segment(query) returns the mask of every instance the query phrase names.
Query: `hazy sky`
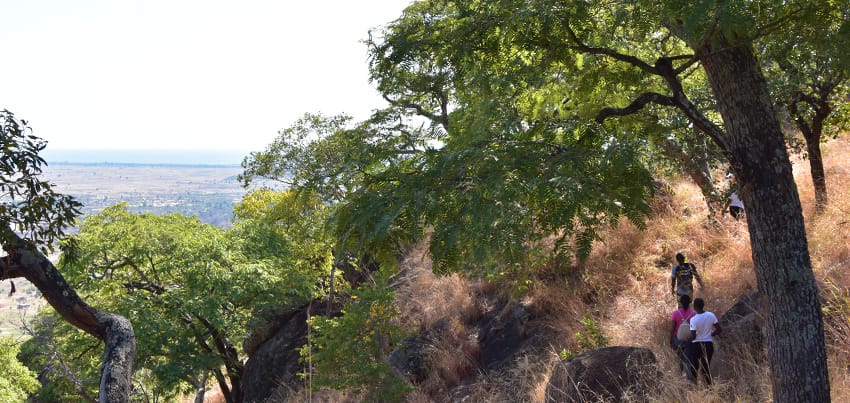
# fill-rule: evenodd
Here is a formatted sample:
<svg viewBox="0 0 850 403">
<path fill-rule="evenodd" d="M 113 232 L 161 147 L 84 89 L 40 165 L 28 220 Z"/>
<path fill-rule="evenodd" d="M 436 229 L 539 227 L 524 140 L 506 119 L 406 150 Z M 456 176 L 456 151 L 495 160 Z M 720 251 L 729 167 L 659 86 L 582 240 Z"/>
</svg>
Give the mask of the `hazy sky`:
<svg viewBox="0 0 850 403">
<path fill-rule="evenodd" d="M 384 105 L 368 81 L 366 47 L 360 41 L 367 37 L 368 29 L 395 20 L 411 0 L 299 0 L 0 0 L 0 39 L 2 46 L 0 65 L 0 109 L 10 109 L 18 118 L 28 120 L 36 135 L 48 140 L 48 149 L 180 149 L 261 150 L 275 138 L 278 130 L 288 126 L 305 112 L 320 112 L 330 115 L 343 112 L 365 119 L 371 110 Z"/>
</svg>

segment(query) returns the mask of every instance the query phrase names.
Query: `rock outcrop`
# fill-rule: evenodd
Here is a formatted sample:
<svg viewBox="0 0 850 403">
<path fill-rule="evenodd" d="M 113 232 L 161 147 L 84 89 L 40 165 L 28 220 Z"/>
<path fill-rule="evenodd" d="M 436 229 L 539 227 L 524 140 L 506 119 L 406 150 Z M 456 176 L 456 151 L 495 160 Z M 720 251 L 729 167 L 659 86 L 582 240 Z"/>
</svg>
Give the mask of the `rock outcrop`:
<svg viewBox="0 0 850 403">
<path fill-rule="evenodd" d="M 717 379 L 728 380 L 751 376 L 762 376 L 762 374 L 753 374 L 754 369 L 762 367 L 766 358 L 765 349 L 764 323 L 766 311 L 763 300 L 757 291 L 752 291 L 742 296 L 718 320 L 723 332 L 716 338 L 715 353 L 712 362 L 712 375 Z M 746 380 L 740 379 L 746 384 Z"/>
<path fill-rule="evenodd" d="M 282 312 L 276 315 L 264 326 L 260 329 L 255 329 L 254 333 L 246 340 L 244 348 L 250 357 L 244 365 L 243 384 L 244 401 L 248 403 L 264 402 L 276 393 L 275 398 L 281 398 L 282 390 L 279 386 L 284 385 L 293 392 L 298 392 L 302 383 L 297 374 L 302 370 L 302 365 L 299 361 L 300 356 L 299 349 L 306 344 L 308 310 L 313 313 L 324 313 L 326 308 L 325 304 L 313 303 L 288 312 Z"/>
<path fill-rule="evenodd" d="M 617 346 L 597 349 L 574 356 L 566 360 L 558 362 L 552 372 L 546 390 L 546 403 L 601 401 L 632 402 L 645 400 L 647 391 L 651 389 L 659 377 L 655 355 L 646 348 Z"/>
</svg>

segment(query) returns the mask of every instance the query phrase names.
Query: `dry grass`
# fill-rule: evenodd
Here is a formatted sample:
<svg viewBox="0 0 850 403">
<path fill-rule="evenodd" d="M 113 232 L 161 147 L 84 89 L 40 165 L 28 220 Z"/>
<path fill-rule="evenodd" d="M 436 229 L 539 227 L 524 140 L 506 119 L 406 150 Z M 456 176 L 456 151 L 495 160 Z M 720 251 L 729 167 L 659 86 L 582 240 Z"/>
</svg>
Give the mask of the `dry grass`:
<svg viewBox="0 0 850 403">
<path fill-rule="evenodd" d="M 708 309 L 719 314 L 729 308 L 737 298 L 749 290 L 757 288 L 753 267 L 746 223 L 725 217 L 718 226 L 706 225 L 706 212 L 696 187 L 684 181 L 673 185 L 673 196 L 668 198 L 670 205 L 663 215 L 654 217 L 646 230 L 639 234 L 625 224 L 605 235 L 605 244 L 594 249 L 593 263 L 586 266 L 589 271 L 607 271 L 614 265 L 610 261 L 618 261 L 629 268 L 614 273 L 592 274 L 608 281 L 620 274 L 619 286 L 624 290 L 614 297 L 602 323 L 612 344 L 644 346 L 653 350 L 667 374 L 656 397 L 657 401 L 718 401 L 770 401 L 771 391 L 769 372 L 764 357 L 748 357 L 746 352 L 734 352 L 734 362 L 726 363 L 729 370 L 715 386 L 709 389 L 688 387 L 675 372 L 676 358 L 666 345 L 669 332 L 668 315 L 675 307 L 675 302 L 669 292 L 669 269 L 676 251 L 683 251 L 701 271 L 706 285 L 695 292 L 706 300 Z M 839 139 L 824 145 L 830 203 L 822 215 L 814 214 L 814 197 L 807 161 L 796 161 L 795 174 L 805 216 L 814 271 L 822 287 L 826 317 L 825 325 L 829 351 L 833 401 L 850 401 L 848 365 L 850 361 L 850 245 L 847 240 L 850 232 L 850 166 L 846 157 L 850 152 L 850 139 Z M 722 345 L 717 348 L 735 348 L 728 345 Z"/>
<path fill-rule="evenodd" d="M 456 277 L 433 277 L 424 250 L 413 250 L 401 268 L 398 297 L 404 327 L 421 330 L 438 329 L 428 355 L 429 376 L 409 398 L 408 402 L 452 401 L 451 393 L 463 388 L 468 401 L 506 402 L 511 401 L 543 402 L 548 378 L 562 348 L 576 349 L 575 333 L 582 331 L 581 319 L 588 313 L 598 322 L 610 344 L 646 347 L 654 352 L 663 375 L 649 400 L 653 402 L 768 402 L 772 393 L 764 356 L 750 357 L 746 351 L 734 352 L 711 388 L 688 386 L 677 371 L 677 359 L 668 345 L 670 312 L 677 306 L 669 290 L 669 273 L 676 252 L 683 251 L 701 271 L 706 287 L 696 287 L 696 294 L 706 300 L 707 309 L 721 315 L 744 293 L 757 288 L 746 222 L 725 217 L 717 224 L 709 224 L 708 213 L 698 189 L 685 180 L 670 184 L 669 194 L 655 202 L 656 214 L 642 232 L 626 221 L 607 232 L 580 269 L 567 276 L 535 284 L 524 302 L 536 321 L 529 325 L 546 334 L 548 345 L 517 359 L 514 367 L 499 374 L 477 372 L 474 322 L 490 309 L 484 296 L 492 292 L 485 284 L 469 282 Z M 833 401 L 850 401 L 850 241 L 850 161 L 850 139 L 839 139 L 823 145 L 831 201 L 822 215 L 814 214 L 814 198 L 807 161 L 795 161 L 795 173 L 805 216 L 814 271 L 823 291 Z M 735 349 L 730 344 L 717 347 Z"/>
</svg>

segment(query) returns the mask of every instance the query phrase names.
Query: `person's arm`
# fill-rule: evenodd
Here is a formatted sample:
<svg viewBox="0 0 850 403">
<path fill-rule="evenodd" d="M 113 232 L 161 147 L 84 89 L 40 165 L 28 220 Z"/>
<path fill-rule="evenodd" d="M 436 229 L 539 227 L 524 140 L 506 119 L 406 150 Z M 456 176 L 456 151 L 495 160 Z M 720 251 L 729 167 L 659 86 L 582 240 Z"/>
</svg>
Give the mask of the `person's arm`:
<svg viewBox="0 0 850 403">
<path fill-rule="evenodd" d="M 691 264 L 692 266 L 692 270 L 693 274 L 699 285 L 701 289 L 705 286 L 704 285 L 701 277 L 695 265 Z"/>
<path fill-rule="evenodd" d="M 671 293 L 675 295 L 676 293 L 676 274 L 675 265 L 671 275 Z"/>
<path fill-rule="evenodd" d="M 713 326 L 713 332 L 712 330 L 711 336 L 715 336 L 720 334 L 722 331 L 722 329 L 718 321 Z"/>
</svg>

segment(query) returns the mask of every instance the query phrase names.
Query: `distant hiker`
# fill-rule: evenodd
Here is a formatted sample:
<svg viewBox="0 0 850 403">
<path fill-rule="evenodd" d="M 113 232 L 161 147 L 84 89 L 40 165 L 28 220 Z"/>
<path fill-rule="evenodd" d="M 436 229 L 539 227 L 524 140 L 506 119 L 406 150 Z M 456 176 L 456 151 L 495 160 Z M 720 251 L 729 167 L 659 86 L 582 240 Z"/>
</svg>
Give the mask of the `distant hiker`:
<svg viewBox="0 0 850 403">
<path fill-rule="evenodd" d="M 696 381 L 698 372 L 702 374 L 705 385 L 711 385 L 712 379 L 710 369 L 710 365 L 714 352 L 713 337 L 721 333 L 721 328 L 716 317 L 712 312 L 708 312 L 704 310 L 704 302 L 702 298 L 696 298 L 693 303 L 696 313 L 690 320 L 690 328 L 693 336 L 693 340 L 686 350 L 686 356 L 692 365 L 690 367 L 689 380 Z"/>
<path fill-rule="evenodd" d="M 694 294 L 693 285 L 693 280 L 695 277 L 701 288 L 703 287 L 703 283 L 695 265 L 691 263 L 687 263 L 684 254 L 680 252 L 675 255 L 678 264 L 673 267 L 671 277 L 671 293 L 677 296 L 677 300 L 683 295 L 687 295 L 692 299 Z"/>
<path fill-rule="evenodd" d="M 738 220 L 743 215 L 744 211 L 744 205 L 741 199 L 739 198 L 737 186 L 734 174 L 729 173 L 726 177 L 730 182 L 730 190 L 728 208 L 729 213 L 734 219 Z"/>
<path fill-rule="evenodd" d="M 670 336 L 671 345 L 680 361 L 681 367 L 685 374 L 689 374 L 691 366 L 685 355 L 685 351 L 690 344 L 690 340 L 692 340 L 689 321 L 697 312 L 690 308 L 691 298 L 687 295 L 682 295 L 679 299 L 679 308 L 671 314 L 672 325 L 671 338 Z"/>
</svg>

